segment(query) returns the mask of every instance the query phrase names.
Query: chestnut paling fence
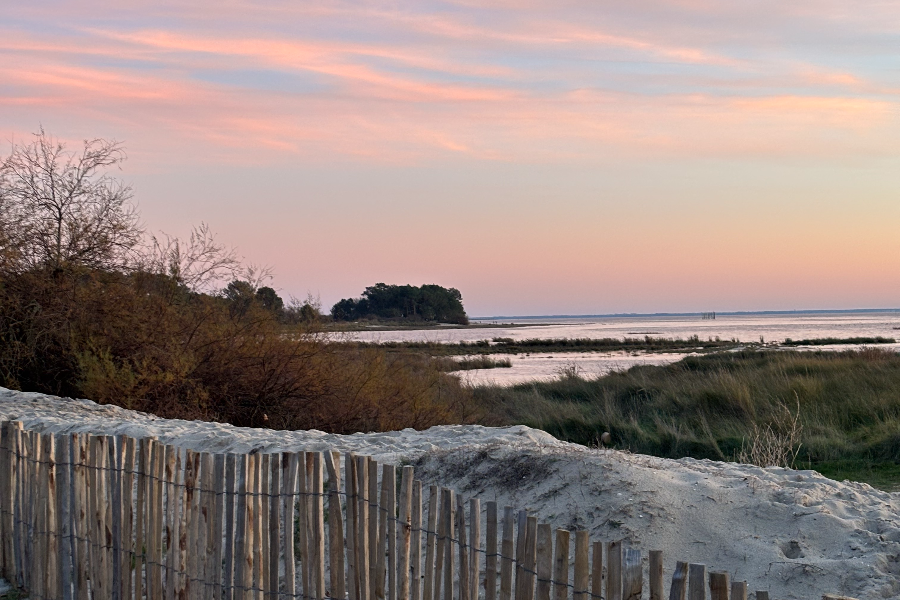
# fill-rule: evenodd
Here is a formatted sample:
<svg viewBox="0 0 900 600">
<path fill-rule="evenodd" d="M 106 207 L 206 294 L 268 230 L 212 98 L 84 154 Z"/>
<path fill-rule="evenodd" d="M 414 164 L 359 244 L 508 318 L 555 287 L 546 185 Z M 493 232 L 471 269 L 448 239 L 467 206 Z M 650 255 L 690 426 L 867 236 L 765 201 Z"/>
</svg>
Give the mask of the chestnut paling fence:
<svg viewBox="0 0 900 600">
<path fill-rule="evenodd" d="M 195 599 L 266 600 L 289 598 L 319 600 L 638 600 L 648 586 L 650 600 L 746 600 L 747 582 L 730 582 L 728 573 L 708 573 L 704 565 L 676 562 L 666 591 L 662 552 L 651 550 L 646 574 L 641 551 L 618 542 L 589 541 L 588 531 L 555 530 L 524 512 L 486 502 L 484 512 L 477 497 L 466 501 L 452 490 L 423 485 L 409 468 L 380 465 L 367 456 L 329 452 L 217 454 L 187 450 L 153 440 L 83 434 L 54 435 L 24 430 L 21 422 L 9 421 L 0 424 L 0 574 L 30 598 L 53 600 Z M 757 600 L 768 600 L 767 592 L 756 592 Z"/>
</svg>

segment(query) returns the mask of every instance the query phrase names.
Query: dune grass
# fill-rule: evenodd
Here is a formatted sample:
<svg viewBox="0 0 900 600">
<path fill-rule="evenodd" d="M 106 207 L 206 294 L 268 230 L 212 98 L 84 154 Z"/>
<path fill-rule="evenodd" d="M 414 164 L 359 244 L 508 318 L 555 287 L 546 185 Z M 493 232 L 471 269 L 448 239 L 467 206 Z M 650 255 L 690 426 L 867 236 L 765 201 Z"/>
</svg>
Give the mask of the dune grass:
<svg viewBox="0 0 900 600">
<path fill-rule="evenodd" d="M 866 481 L 885 489 L 900 485 L 900 354 L 885 350 L 866 348 L 857 351 L 837 352 L 758 351 L 725 352 L 689 357 L 668 366 L 640 366 L 594 379 L 567 374 L 554 381 L 524 384 L 511 387 L 476 387 L 475 398 L 483 413 L 483 424 L 524 424 L 542 429 L 562 439 L 590 445 L 596 444 L 604 430 L 612 434 L 612 446 L 646 454 L 676 458 L 686 456 L 734 461 L 756 433 L 767 428 L 777 436 L 786 433 L 794 417 L 801 428 L 795 468 L 814 468 L 829 476 Z"/>
</svg>

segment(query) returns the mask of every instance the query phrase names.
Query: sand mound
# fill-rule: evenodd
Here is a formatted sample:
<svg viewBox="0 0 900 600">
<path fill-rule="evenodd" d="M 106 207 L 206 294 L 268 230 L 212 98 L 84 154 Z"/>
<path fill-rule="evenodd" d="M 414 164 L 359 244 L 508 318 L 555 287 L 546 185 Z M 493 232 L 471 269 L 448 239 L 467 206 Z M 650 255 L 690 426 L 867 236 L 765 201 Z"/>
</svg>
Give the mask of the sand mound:
<svg viewBox="0 0 900 600">
<path fill-rule="evenodd" d="M 420 432 L 411 430 L 341 436 L 315 431 L 290 432 L 241 428 L 221 424 L 171 420 L 86 401 L 0 390 L 0 418 L 23 420 L 27 428 L 59 433 L 78 432 L 156 436 L 162 441 L 197 450 L 223 452 L 321 450 L 327 448 L 369 454 L 385 462 L 413 461 L 422 480 L 451 487 L 463 494 L 529 510 L 554 526 L 590 529 L 593 539 L 626 539 L 633 547 L 664 550 L 666 573 L 670 574 L 676 560 L 706 563 L 710 570 L 725 570 L 780 599 L 819 598 L 822 593 L 839 593 L 861 598 L 900 597 L 900 495 L 879 491 L 865 484 L 832 481 L 812 471 L 798 471 L 686 459 L 674 461 L 564 443 L 539 430 L 523 427 L 444 426 Z"/>
</svg>

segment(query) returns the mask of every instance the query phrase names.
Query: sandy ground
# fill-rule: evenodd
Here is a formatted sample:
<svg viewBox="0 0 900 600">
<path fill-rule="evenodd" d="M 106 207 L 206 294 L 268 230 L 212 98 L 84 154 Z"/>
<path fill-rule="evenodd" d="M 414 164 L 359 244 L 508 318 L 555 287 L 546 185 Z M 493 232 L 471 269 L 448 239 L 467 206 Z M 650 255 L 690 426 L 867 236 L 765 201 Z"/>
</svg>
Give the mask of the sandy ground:
<svg viewBox="0 0 900 600">
<path fill-rule="evenodd" d="M 663 550 L 667 579 L 677 560 L 705 563 L 711 571 L 729 571 L 733 578 L 750 581 L 750 589 L 768 589 L 773 599 L 819 599 L 823 593 L 839 593 L 863 599 L 900 597 L 900 495 L 879 491 L 865 484 L 831 481 L 812 471 L 796 471 L 690 459 L 669 460 L 560 442 L 545 432 L 525 427 L 444 426 L 420 432 L 412 430 L 339 436 L 316 431 L 292 432 L 239 428 L 221 424 L 170 420 L 85 401 L 0 390 L 0 418 L 22 420 L 27 428 L 53 432 L 84 432 L 157 437 L 164 442 L 210 452 L 284 451 L 333 449 L 368 454 L 380 461 L 415 463 L 419 479 L 453 488 L 467 497 L 474 496 L 527 510 L 558 527 L 589 528 L 594 539 L 623 539 L 634 548 Z"/>
</svg>

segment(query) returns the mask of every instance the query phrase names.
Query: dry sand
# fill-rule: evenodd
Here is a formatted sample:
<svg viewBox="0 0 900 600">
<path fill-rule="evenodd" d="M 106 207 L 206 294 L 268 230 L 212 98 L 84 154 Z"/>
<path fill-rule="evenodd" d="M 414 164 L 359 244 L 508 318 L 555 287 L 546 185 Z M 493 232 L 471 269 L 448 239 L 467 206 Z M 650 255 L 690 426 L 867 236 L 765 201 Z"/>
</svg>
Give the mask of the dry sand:
<svg viewBox="0 0 900 600">
<path fill-rule="evenodd" d="M 529 510 L 557 527 L 588 528 L 596 540 L 624 539 L 635 548 L 664 550 L 667 577 L 677 560 L 705 563 L 711 571 L 722 570 L 750 583 L 750 589 L 769 589 L 772 599 L 819 599 L 823 593 L 839 593 L 863 599 L 900 597 L 900 495 L 883 492 L 861 483 L 831 481 L 812 471 L 797 471 L 691 459 L 669 460 L 560 442 L 545 432 L 525 427 L 443 426 L 420 432 L 412 430 L 339 436 L 316 431 L 291 432 L 241 428 L 223 424 L 169 420 L 88 401 L 0 390 L 0 418 L 22 420 L 27 428 L 59 433 L 80 432 L 149 436 L 190 449 L 216 452 L 285 451 L 334 449 L 368 454 L 380 461 L 415 463 L 419 479 L 457 489 L 461 494 Z"/>
</svg>

